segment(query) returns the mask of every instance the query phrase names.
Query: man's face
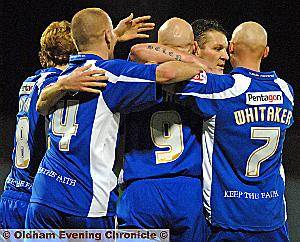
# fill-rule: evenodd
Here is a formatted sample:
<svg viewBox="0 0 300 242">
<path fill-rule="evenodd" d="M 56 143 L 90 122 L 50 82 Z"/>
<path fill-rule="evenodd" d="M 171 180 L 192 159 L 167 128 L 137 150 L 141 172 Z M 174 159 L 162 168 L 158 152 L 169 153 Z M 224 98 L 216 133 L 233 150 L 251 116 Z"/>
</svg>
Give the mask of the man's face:
<svg viewBox="0 0 300 242">
<path fill-rule="evenodd" d="M 225 63 L 229 58 L 228 53 L 227 55 L 228 42 L 226 36 L 221 32 L 216 31 L 212 30 L 214 31 L 209 31 L 205 33 L 205 41 L 203 45 L 204 46 L 198 46 L 200 47 L 196 53 L 199 57 L 204 59 L 208 61 L 211 65 L 214 70 L 214 73 L 219 74 L 223 74 Z"/>
</svg>

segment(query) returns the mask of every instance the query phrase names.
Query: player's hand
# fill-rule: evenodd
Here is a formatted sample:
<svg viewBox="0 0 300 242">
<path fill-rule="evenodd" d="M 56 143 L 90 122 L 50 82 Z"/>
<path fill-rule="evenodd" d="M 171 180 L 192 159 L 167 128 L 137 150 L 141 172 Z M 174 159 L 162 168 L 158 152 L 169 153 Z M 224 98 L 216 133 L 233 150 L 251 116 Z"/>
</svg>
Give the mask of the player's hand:
<svg viewBox="0 0 300 242">
<path fill-rule="evenodd" d="M 80 67 L 73 71 L 72 74 L 66 77 L 59 79 L 58 82 L 64 91 L 78 91 L 94 93 L 98 94 L 101 92 L 98 88 L 104 88 L 108 84 L 104 83 L 109 79 L 105 75 L 105 70 L 88 70 L 91 66 L 92 65 L 88 65 L 86 66 Z"/>
<path fill-rule="evenodd" d="M 131 13 L 128 17 L 121 20 L 117 26 L 114 30 L 114 32 L 116 35 L 119 42 L 122 42 L 130 40 L 137 38 L 149 38 L 149 34 L 143 34 L 140 32 L 150 31 L 148 30 L 153 30 L 155 26 L 155 24 L 150 22 L 150 23 L 145 21 L 147 21 L 152 17 L 150 16 L 146 16 L 138 17 L 133 19 L 133 13 Z"/>
</svg>

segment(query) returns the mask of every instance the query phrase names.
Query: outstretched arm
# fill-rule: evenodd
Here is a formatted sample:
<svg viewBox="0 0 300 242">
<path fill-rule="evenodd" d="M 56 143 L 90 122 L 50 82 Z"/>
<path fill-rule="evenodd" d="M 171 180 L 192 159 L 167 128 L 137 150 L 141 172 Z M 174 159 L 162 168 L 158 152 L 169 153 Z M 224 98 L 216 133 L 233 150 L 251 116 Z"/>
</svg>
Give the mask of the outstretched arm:
<svg viewBox="0 0 300 242">
<path fill-rule="evenodd" d="M 108 79 L 105 75 L 105 70 L 93 70 L 87 71 L 92 65 L 88 65 L 76 69 L 71 75 L 58 79 L 54 84 L 43 89 L 41 93 L 37 102 L 37 111 L 43 115 L 48 115 L 53 107 L 67 92 L 72 91 L 80 91 L 94 93 L 101 93 L 97 88 L 102 88 L 106 86 L 106 83 L 102 83 L 98 81 L 105 81 Z"/>
<path fill-rule="evenodd" d="M 190 63 L 197 62 L 199 58 L 195 56 L 182 51 L 177 50 L 168 46 L 163 45 L 156 43 L 145 43 L 141 44 L 137 44 L 132 47 L 130 53 L 130 60 L 145 63 L 154 61 L 154 62 L 158 63 L 162 63 L 168 61 L 176 60 L 185 62 Z"/>
<path fill-rule="evenodd" d="M 169 84 L 184 81 L 192 78 L 197 75 L 201 71 L 208 69 L 206 65 L 200 62 L 194 63 L 186 63 L 178 61 L 169 61 L 159 65 L 156 70 L 156 79 L 157 83 L 162 84 Z"/>
<path fill-rule="evenodd" d="M 152 17 L 150 16 L 146 16 L 138 17 L 133 19 L 133 14 L 131 13 L 128 17 L 120 21 L 116 28 L 115 27 L 114 32 L 119 42 L 122 42 L 130 40 L 137 38 L 149 38 L 149 36 L 150 35 L 141 33 L 146 31 L 153 30 L 155 25 L 156 24 L 149 22 L 145 22 L 147 21 Z"/>
</svg>

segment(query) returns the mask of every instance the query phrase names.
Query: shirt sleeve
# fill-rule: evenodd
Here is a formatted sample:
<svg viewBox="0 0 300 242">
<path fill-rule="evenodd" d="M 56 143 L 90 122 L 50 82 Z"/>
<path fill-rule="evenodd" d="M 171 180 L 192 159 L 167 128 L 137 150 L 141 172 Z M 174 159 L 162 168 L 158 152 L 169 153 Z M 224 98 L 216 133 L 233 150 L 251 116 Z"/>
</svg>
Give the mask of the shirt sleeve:
<svg viewBox="0 0 300 242">
<path fill-rule="evenodd" d="M 223 107 L 222 100 L 230 97 L 231 88 L 234 86 L 234 79 L 229 75 L 223 75 L 211 74 L 203 72 L 194 78 L 186 82 L 181 85 L 177 86 L 176 91 L 176 99 L 185 106 L 186 106 L 198 114 L 199 114 L 205 118 L 208 118 L 216 114 Z"/>
<path fill-rule="evenodd" d="M 285 93 L 286 97 L 289 99 L 290 105 L 290 109 L 293 110 L 294 106 L 294 91 L 291 85 L 290 84 L 286 84 L 288 85 L 288 90 L 289 88 L 290 95 L 287 93 Z M 290 126 L 294 124 L 294 119 L 293 114 L 291 118 Z"/>
<path fill-rule="evenodd" d="M 118 112 L 125 113 L 142 110 L 156 104 L 159 100 L 156 83 L 156 71 L 157 65 L 147 65 L 139 64 L 131 62 L 120 62 L 120 64 L 124 65 L 121 71 L 118 76 L 114 76 L 113 73 L 108 74 L 109 78 L 109 83 L 103 92 L 103 96 L 107 104 L 112 111 L 113 112 Z"/>
<path fill-rule="evenodd" d="M 38 80 L 37 85 L 38 91 L 38 95 L 40 95 L 40 94 L 44 88 L 45 88 L 52 85 L 57 82 L 58 78 L 58 75 L 45 74 L 43 77 Z"/>
</svg>

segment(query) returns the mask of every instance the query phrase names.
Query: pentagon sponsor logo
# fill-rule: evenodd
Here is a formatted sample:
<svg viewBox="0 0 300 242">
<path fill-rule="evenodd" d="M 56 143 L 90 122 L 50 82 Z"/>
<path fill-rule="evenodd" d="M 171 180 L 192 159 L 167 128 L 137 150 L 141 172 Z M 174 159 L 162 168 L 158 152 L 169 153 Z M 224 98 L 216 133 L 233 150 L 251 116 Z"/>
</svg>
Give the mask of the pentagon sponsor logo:
<svg viewBox="0 0 300 242">
<path fill-rule="evenodd" d="M 246 104 L 251 105 L 255 105 L 272 104 L 283 104 L 283 99 L 282 92 L 280 91 L 271 91 L 269 92 L 250 92 L 246 93 Z"/>
</svg>

